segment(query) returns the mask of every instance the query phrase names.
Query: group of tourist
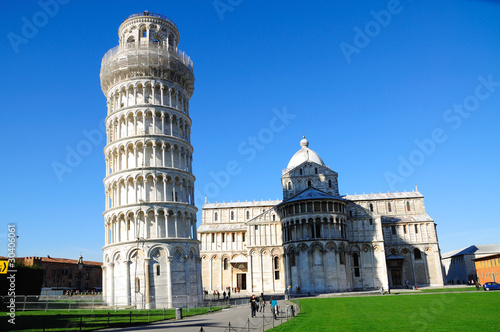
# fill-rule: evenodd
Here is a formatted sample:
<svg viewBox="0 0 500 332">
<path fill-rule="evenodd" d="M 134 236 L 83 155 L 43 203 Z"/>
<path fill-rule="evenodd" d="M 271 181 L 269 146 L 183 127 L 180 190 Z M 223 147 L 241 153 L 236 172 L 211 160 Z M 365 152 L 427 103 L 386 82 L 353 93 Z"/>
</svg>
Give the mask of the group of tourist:
<svg viewBox="0 0 500 332">
<path fill-rule="evenodd" d="M 86 290 L 82 291 L 78 290 L 66 290 L 64 291 L 64 295 L 68 296 L 79 295 L 96 295 L 100 294 L 100 293 L 93 289 L 94 290 Z"/>
<path fill-rule="evenodd" d="M 257 298 L 253 294 L 249 302 L 249 306 L 251 309 L 251 317 L 256 317 L 256 313 L 259 312 L 264 312 L 264 311 L 266 304 L 266 303 L 263 292 L 260 296 L 261 297 Z M 274 319 L 277 319 L 277 315 L 279 314 L 279 307 L 276 299 L 275 299 L 272 295 L 270 299 L 271 300 L 270 305 L 271 303 L 271 312 L 273 313 Z"/>
<path fill-rule="evenodd" d="M 230 301 L 231 292 L 228 288 L 227 294 L 224 290 L 222 294 L 224 302 L 226 300 Z M 213 299 L 216 300 L 214 299 L 220 300 L 220 296 L 221 296 L 220 292 L 218 290 L 214 290 L 213 293 Z M 205 298 L 209 297 L 208 296 L 208 292 L 207 290 L 203 290 Z"/>
</svg>

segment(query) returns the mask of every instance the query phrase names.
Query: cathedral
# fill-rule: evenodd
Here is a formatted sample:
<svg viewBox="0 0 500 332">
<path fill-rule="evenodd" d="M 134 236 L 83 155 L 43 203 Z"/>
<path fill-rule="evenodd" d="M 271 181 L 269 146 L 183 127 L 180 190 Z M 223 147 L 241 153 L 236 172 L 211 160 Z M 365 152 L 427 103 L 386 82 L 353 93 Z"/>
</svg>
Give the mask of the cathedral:
<svg viewBox="0 0 500 332">
<path fill-rule="evenodd" d="M 309 148 L 309 141 L 304 138 L 300 142 L 300 148 L 291 158 L 281 177 L 283 200 L 221 203 L 205 203 L 202 209 L 202 224 L 198 229 L 203 287 L 205 291 L 239 290 L 242 294 L 265 293 L 309 293 L 313 294 L 348 291 L 411 287 L 416 286 L 442 286 L 443 282 L 439 245 L 434 221 L 425 211 L 423 195 L 419 191 L 354 195 L 340 195 L 338 184 L 338 174 L 326 166 L 318 154 Z"/>
</svg>

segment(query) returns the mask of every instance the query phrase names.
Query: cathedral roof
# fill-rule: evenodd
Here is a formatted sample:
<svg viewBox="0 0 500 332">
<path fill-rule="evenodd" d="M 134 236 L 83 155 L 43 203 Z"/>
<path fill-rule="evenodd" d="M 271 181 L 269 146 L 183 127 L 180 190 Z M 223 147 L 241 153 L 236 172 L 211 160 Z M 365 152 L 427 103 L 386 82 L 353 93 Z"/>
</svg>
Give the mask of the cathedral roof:
<svg viewBox="0 0 500 332">
<path fill-rule="evenodd" d="M 412 191 L 408 192 L 404 191 L 406 192 L 384 193 L 359 194 L 351 195 L 347 194 L 342 197 L 346 199 L 353 201 L 378 200 L 385 199 L 411 198 L 421 198 L 425 197 L 418 191 Z"/>
<path fill-rule="evenodd" d="M 406 222 L 432 222 L 433 220 L 428 214 L 424 213 L 420 214 L 405 214 L 397 215 L 385 216 L 381 216 L 381 222 L 384 223 Z"/>
<path fill-rule="evenodd" d="M 316 152 L 308 148 L 309 144 L 308 140 L 304 138 L 300 141 L 301 149 L 296 152 L 289 162 L 287 168 L 288 169 L 292 169 L 307 161 L 313 162 L 321 165 L 326 166 L 322 160 Z"/>
<path fill-rule="evenodd" d="M 312 187 L 309 187 L 303 191 L 286 201 L 286 203 L 297 201 L 313 199 L 342 199 L 342 198 L 338 196 L 334 196 L 317 189 Z"/>
<path fill-rule="evenodd" d="M 199 233 L 210 232 L 229 232 L 242 231 L 246 231 L 246 225 L 243 223 L 204 223 L 198 228 L 197 232 Z"/>
<path fill-rule="evenodd" d="M 490 244 L 488 245 L 471 245 L 471 246 L 452 251 L 442 254 L 442 258 L 449 258 L 454 256 L 465 255 L 484 255 L 491 254 L 500 253 L 500 244 Z"/>
<path fill-rule="evenodd" d="M 274 206 L 282 202 L 280 201 L 282 200 L 268 200 L 266 201 L 262 200 L 260 201 L 255 201 L 247 202 L 249 201 L 241 202 L 236 202 L 206 203 L 204 204 L 203 209 L 215 208 L 232 208 L 255 207 L 263 207 Z"/>
</svg>

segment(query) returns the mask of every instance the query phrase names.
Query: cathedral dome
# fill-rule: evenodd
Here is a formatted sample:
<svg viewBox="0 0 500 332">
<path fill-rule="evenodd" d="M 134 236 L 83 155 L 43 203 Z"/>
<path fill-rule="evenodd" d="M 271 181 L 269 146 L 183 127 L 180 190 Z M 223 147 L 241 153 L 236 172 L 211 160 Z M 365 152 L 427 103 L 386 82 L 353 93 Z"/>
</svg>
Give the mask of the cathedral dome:
<svg viewBox="0 0 500 332">
<path fill-rule="evenodd" d="M 325 166 L 322 160 L 317 153 L 312 150 L 308 148 L 309 144 L 308 140 L 304 138 L 300 141 L 301 149 L 295 153 L 291 159 L 288 164 L 287 169 L 292 169 L 306 161 L 313 162 Z"/>
</svg>

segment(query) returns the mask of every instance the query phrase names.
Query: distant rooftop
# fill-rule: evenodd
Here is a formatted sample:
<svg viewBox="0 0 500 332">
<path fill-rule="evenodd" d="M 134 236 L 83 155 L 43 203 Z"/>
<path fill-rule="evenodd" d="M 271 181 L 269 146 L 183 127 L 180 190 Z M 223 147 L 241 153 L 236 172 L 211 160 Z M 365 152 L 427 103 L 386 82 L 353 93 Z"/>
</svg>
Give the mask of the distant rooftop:
<svg viewBox="0 0 500 332">
<path fill-rule="evenodd" d="M 465 255 L 484 255 L 500 253 L 500 244 L 490 244 L 486 245 L 471 245 L 471 246 L 452 251 L 447 252 L 443 254 L 442 253 L 442 258 L 449 258 L 454 256 Z"/>
<path fill-rule="evenodd" d="M 79 260 L 60 258 L 53 258 L 49 256 L 45 257 L 32 256 L 28 256 L 26 257 L 16 257 L 15 260 L 19 262 L 20 261 L 24 262 L 31 259 L 49 263 L 58 263 L 73 264 L 77 264 Z M 102 262 L 90 261 L 83 260 L 83 264 L 86 265 L 95 265 L 102 266 Z M 8 257 L 0 256 L 0 260 L 6 260 L 10 259 Z"/>
</svg>

